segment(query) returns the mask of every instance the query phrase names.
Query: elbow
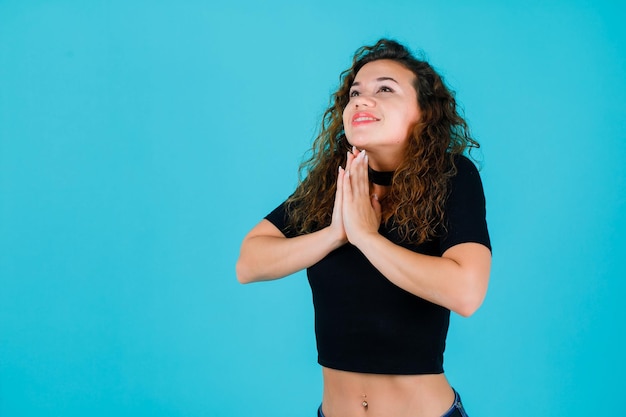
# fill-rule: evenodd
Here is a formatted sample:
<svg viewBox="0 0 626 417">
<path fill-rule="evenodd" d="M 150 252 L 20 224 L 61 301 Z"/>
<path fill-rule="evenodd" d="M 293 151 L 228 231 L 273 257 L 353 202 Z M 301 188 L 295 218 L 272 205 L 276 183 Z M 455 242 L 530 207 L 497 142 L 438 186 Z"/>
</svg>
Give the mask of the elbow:
<svg viewBox="0 0 626 417">
<path fill-rule="evenodd" d="M 238 282 L 242 284 L 246 284 L 273 279 L 275 278 L 270 275 L 269 276 L 265 267 L 264 269 L 263 262 L 258 261 L 257 257 L 252 254 L 245 255 L 240 255 L 235 266 L 236 277 Z"/>
<path fill-rule="evenodd" d="M 463 298 L 465 299 L 457 306 L 454 311 L 463 317 L 467 318 L 473 315 L 479 308 L 482 304 L 483 298 L 468 296 Z"/>
<path fill-rule="evenodd" d="M 491 259 L 491 253 L 487 247 L 479 244 L 469 243 L 458 245 L 448 250 L 450 259 L 456 263 L 458 267 L 452 276 L 455 278 L 450 280 L 450 310 L 464 317 L 468 317 L 472 315 L 479 309 L 483 302 L 487 292 L 489 282 Z"/>
<path fill-rule="evenodd" d="M 459 298 L 458 302 L 454 311 L 463 317 L 470 317 L 480 308 L 483 303 L 486 293 L 487 288 L 482 285 L 473 285 L 472 287 L 464 290 L 462 295 Z"/>
<path fill-rule="evenodd" d="M 240 257 L 237 262 L 235 267 L 237 280 L 239 283 L 244 284 L 251 283 L 253 280 L 252 275 L 250 269 L 246 264 Z"/>
</svg>

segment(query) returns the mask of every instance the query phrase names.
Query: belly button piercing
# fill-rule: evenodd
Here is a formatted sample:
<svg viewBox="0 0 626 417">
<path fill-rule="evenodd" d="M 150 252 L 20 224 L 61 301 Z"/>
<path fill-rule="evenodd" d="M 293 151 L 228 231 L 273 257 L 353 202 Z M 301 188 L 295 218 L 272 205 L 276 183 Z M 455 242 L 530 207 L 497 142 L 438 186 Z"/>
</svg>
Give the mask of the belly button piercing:
<svg viewBox="0 0 626 417">
<path fill-rule="evenodd" d="M 366 394 L 363 394 L 362 397 L 363 397 L 362 406 L 365 408 L 369 407 L 368 406 L 368 402 L 366 400 L 366 396 L 367 398 Z"/>
</svg>

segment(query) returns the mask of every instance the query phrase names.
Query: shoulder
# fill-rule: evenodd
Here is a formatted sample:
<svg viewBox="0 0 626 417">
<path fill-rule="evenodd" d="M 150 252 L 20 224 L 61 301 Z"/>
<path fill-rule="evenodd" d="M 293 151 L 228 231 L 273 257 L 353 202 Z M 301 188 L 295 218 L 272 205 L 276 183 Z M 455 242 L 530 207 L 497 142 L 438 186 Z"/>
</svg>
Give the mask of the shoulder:
<svg viewBox="0 0 626 417">
<path fill-rule="evenodd" d="M 472 175 L 479 176 L 478 170 L 476 166 L 472 160 L 466 156 L 461 154 L 456 154 L 458 155 L 454 155 L 453 159 L 457 174 L 457 176 Z"/>
<path fill-rule="evenodd" d="M 287 237 L 295 237 L 301 234 L 298 230 L 298 225 L 294 223 L 293 211 L 298 207 L 302 206 L 302 202 L 293 200 L 293 194 L 289 197 L 263 218 L 270 222 L 275 226 Z"/>
<path fill-rule="evenodd" d="M 456 155 L 454 159 L 456 173 L 450 180 L 448 195 L 445 206 L 446 224 L 447 233 L 442 245 L 442 253 L 455 244 L 470 242 L 481 243 L 491 249 L 486 220 L 486 202 L 482 182 L 476 165 L 468 158 L 462 155 Z"/>
<path fill-rule="evenodd" d="M 449 194 L 459 190 L 457 189 L 465 189 L 469 188 L 474 190 L 479 189 L 482 194 L 482 183 L 478 169 L 474 162 L 464 155 L 455 155 L 453 158 L 454 167 L 452 176 L 450 177 L 449 190 Z"/>
</svg>

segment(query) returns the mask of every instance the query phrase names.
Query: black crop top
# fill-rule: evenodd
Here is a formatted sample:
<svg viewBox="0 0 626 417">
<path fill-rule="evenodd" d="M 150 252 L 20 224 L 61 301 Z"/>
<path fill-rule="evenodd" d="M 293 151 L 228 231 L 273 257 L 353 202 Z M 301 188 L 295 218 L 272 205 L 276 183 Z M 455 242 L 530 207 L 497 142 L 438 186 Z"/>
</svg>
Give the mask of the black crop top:
<svg viewBox="0 0 626 417">
<path fill-rule="evenodd" d="M 386 374 L 435 374 L 443 372 L 443 356 L 449 321 L 450 311 L 401 289 L 386 279 L 355 246 L 348 243 L 330 253 L 320 261 L 306 270 L 312 291 L 315 314 L 315 326 L 319 364 L 326 367 L 354 372 Z M 393 229 L 393 222 L 389 227 L 382 224 L 378 232 L 393 242 L 422 254 L 440 256 L 450 247 L 465 242 L 477 242 L 491 249 L 485 216 L 485 201 L 482 184 L 477 169 L 467 157 L 458 157 L 456 161 L 458 173 L 451 180 L 445 211 L 447 233 L 418 245 L 404 243 Z M 288 226 L 284 203 L 265 217 L 288 237 L 296 236 Z"/>
</svg>

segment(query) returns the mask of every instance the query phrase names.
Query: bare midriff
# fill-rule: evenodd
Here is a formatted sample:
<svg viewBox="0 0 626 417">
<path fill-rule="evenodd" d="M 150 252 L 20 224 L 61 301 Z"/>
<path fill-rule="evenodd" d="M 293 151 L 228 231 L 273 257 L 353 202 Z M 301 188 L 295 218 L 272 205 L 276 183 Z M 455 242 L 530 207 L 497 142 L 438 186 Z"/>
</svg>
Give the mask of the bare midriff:
<svg viewBox="0 0 626 417">
<path fill-rule="evenodd" d="M 440 417 L 453 405 L 455 395 L 444 374 L 414 375 L 391 375 L 369 374 L 341 371 L 323 367 L 323 376 L 324 384 L 322 409 L 326 417 Z"/>
</svg>

